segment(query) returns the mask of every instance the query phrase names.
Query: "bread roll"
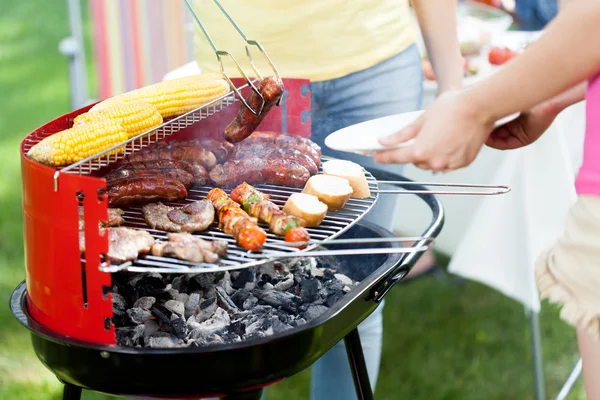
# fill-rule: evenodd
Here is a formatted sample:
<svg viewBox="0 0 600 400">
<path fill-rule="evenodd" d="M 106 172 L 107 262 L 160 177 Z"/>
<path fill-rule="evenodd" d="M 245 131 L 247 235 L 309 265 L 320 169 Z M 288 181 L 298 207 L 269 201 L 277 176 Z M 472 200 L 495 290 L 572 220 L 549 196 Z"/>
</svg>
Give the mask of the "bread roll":
<svg viewBox="0 0 600 400">
<path fill-rule="evenodd" d="M 350 198 L 353 192 L 352 188 L 346 179 L 329 175 L 314 175 L 308 180 L 302 193 L 310 194 L 317 197 L 322 202 L 326 204 L 329 210 L 337 210 L 343 208 L 346 203 Z"/>
<path fill-rule="evenodd" d="M 366 198 L 371 196 L 371 194 L 368 183 L 365 176 L 363 168 L 360 165 L 350 161 L 344 160 L 331 160 L 324 163 L 322 166 L 324 174 L 338 177 L 346 179 L 349 183 L 353 190 L 352 198 Z"/>
<path fill-rule="evenodd" d="M 324 218 L 328 209 L 326 204 L 322 203 L 316 196 L 302 193 L 294 193 L 287 200 L 283 210 L 286 214 L 295 216 L 304 220 L 307 227 L 318 226 Z"/>
</svg>

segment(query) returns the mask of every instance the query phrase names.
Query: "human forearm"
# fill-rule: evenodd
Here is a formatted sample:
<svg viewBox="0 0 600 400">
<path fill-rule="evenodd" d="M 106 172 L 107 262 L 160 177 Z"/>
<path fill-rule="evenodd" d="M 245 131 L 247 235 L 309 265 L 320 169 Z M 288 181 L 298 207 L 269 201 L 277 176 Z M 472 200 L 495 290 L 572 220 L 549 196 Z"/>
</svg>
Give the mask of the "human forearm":
<svg viewBox="0 0 600 400">
<path fill-rule="evenodd" d="M 600 1 L 577 1 L 566 7 L 547 28 L 547 32 L 534 43 L 522 54 L 508 63 L 493 75 L 468 89 L 463 94 L 467 104 L 471 104 L 482 119 L 489 124 L 496 120 L 512 113 L 529 109 L 542 102 L 589 78 L 600 71 L 600 53 L 593 50 L 600 47 Z"/>
<path fill-rule="evenodd" d="M 431 62 L 438 84 L 439 92 L 461 88 L 463 76 L 463 63 L 458 42 L 456 26 L 456 0 L 412 0 L 412 4 L 419 23 L 429 58 Z"/>
</svg>

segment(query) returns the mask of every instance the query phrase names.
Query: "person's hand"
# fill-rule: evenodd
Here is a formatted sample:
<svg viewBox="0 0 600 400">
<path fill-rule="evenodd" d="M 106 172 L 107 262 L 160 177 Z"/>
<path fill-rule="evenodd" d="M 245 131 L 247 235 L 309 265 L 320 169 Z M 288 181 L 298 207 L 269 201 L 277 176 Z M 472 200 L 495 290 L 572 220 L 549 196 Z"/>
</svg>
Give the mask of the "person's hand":
<svg viewBox="0 0 600 400">
<path fill-rule="evenodd" d="M 566 107 L 583 99 L 587 86 L 587 81 L 582 83 L 539 105 L 526 112 L 522 113 L 517 119 L 506 124 L 494 130 L 486 142 L 487 146 L 500 150 L 507 150 L 514 149 L 526 146 L 536 141 L 548 128 L 552 123 L 558 114 Z"/>
<path fill-rule="evenodd" d="M 381 163 L 412 163 L 422 169 L 429 169 L 435 171 L 445 171 L 457 169 L 466 166 L 474 160 L 493 128 L 494 119 L 489 117 L 487 112 L 477 109 L 465 99 L 464 92 L 445 92 L 413 123 L 391 136 L 379 139 L 381 144 L 387 146 L 400 144 L 414 138 L 414 144 L 397 149 L 378 151 L 375 157 L 375 161 Z"/>
</svg>

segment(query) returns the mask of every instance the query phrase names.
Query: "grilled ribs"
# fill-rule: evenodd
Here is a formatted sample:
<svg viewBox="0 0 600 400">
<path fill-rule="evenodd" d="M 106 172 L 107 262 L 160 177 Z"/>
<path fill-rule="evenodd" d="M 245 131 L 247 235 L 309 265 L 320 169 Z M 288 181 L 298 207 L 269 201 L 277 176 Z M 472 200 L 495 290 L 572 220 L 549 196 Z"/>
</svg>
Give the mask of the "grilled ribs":
<svg viewBox="0 0 600 400">
<path fill-rule="evenodd" d="M 170 233 L 168 236 L 168 241 L 155 243 L 152 247 L 152 254 L 156 256 L 171 256 L 183 260 L 199 263 L 213 263 L 218 261 L 219 257 L 225 257 L 227 250 L 227 242 L 220 240 L 208 241 L 188 233 Z"/>
</svg>

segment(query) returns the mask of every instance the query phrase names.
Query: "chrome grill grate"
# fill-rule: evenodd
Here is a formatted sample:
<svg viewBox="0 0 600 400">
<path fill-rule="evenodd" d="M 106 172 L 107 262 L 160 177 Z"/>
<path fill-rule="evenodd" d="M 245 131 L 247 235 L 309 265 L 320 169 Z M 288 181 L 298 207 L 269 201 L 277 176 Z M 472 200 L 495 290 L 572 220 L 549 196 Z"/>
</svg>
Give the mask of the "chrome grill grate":
<svg viewBox="0 0 600 400">
<path fill-rule="evenodd" d="M 249 258 L 250 252 L 236 245 L 233 237 L 219 230 L 216 222 L 204 232 L 194 234 L 205 239 L 222 239 L 227 241 L 229 246 L 226 258 L 221 259 L 218 264 L 188 262 L 168 257 L 159 257 L 151 255 L 143 255 L 136 261 L 115 265 L 102 264 L 100 269 L 105 272 L 114 272 L 126 270 L 132 272 L 187 273 L 213 272 L 240 269 L 267 263 L 268 259 Z M 321 224 L 317 227 L 307 228 L 313 240 L 325 240 L 337 237 L 347 230 L 364 216 L 373 206 L 376 202 L 378 185 L 376 180 L 369 172 L 364 171 L 373 194 L 370 198 L 361 199 L 351 198 L 342 210 L 329 211 Z M 157 240 L 167 240 L 167 232 L 150 228 L 146 223 L 142 215 L 141 205 L 124 209 L 125 226 L 148 231 Z M 259 190 L 270 195 L 273 202 L 282 207 L 291 194 L 301 192 L 302 188 L 295 188 L 273 185 L 254 185 Z M 269 234 L 262 250 L 262 254 L 302 251 L 308 251 L 316 247 L 310 246 L 303 250 L 299 250 L 283 245 L 284 241 L 282 237 L 276 236 L 268 231 L 265 224 L 260 224 Z M 204 186 L 195 186 L 188 191 L 188 197 L 185 201 L 173 203 L 163 203 L 172 206 L 179 206 L 189 202 L 204 199 L 212 187 Z"/>
</svg>

